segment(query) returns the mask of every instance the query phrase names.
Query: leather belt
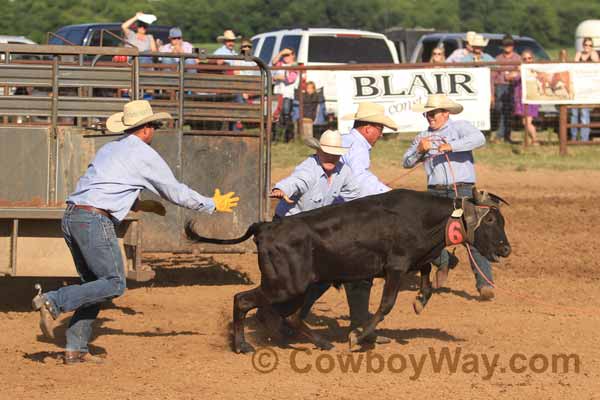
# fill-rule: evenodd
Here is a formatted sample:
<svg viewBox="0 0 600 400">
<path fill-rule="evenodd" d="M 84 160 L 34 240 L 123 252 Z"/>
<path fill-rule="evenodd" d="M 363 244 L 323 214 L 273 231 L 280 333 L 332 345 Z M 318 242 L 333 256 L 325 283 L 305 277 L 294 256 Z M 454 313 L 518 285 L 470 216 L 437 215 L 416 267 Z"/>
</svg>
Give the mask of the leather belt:
<svg viewBox="0 0 600 400">
<path fill-rule="evenodd" d="M 109 212 L 105 210 L 97 208 L 92 206 L 86 205 L 73 205 L 74 208 L 81 209 L 94 213 L 100 214 L 112 219 L 112 217 Z"/>
<path fill-rule="evenodd" d="M 436 185 L 428 185 L 428 189 L 441 190 L 453 190 L 454 186 L 452 184 L 448 185 L 444 185 L 438 184 Z M 474 184 L 475 183 L 458 182 L 460 183 L 456 183 L 456 187 L 458 188 L 462 187 L 473 186 Z"/>
</svg>

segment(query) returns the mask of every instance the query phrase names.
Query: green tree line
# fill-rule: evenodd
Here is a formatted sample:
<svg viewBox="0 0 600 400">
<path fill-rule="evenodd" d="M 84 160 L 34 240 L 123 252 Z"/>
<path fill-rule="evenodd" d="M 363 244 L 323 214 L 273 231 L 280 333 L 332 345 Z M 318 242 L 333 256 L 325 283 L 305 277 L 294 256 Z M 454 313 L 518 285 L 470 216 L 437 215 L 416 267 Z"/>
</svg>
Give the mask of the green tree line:
<svg viewBox="0 0 600 400">
<path fill-rule="evenodd" d="M 532 36 L 547 47 L 573 46 L 575 27 L 582 21 L 600 15 L 600 2 L 584 0 L 431 0 L 426 2 L 418 0 L 240 0 L 78 0 L 0 0 L 3 13 L 0 23 L 0 34 L 11 35 L 24 35 L 40 43 L 46 43 L 46 32 L 55 31 L 64 25 L 95 22 L 119 22 L 128 18 L 138 11 L 157 14 L 159 24 L 176 25 L 182 28 L 186 39 L 193 42 L 211 42 L 227 28 L 246 36 L 285 27 L 332 27 L 362 29 L 382 32 L 387 28 L 397 26 L 434 28 L 438 30 L 494 32 L 527 35 Z"/>
</svg>

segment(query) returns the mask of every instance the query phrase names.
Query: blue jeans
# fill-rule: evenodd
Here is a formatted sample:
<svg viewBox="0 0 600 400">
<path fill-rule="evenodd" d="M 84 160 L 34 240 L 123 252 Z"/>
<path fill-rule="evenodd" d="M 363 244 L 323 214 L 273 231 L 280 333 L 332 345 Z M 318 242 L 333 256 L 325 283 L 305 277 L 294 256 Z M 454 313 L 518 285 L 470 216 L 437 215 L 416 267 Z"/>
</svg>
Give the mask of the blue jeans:
<svg viewBox="0 0 600 400">
<path fill-rule="evenodd" d="M 500 84 L 495 86 L 495 108 L 499 118 L 498 130 L 496 135 L 498 139 L 503 139 L 507 141 L 511 140 L 511 133 L 513 113 L 513 86 L 508 84 Z"/>
<path fill-rule="evenodd" d="M 581 123 L 582 124 L 590 124 L 590 109 L 586 108 L 578 109 L 574 108 L 571 110 L 570 123 L 575 124 Z M 571 140 L 577 140 L 577 134 L 579 129 L 581 137 L 580 140 L 585 141 L 589 141 L 590 131 L 589 127 L 582 128 L 578 128 L 572 127 L 570 131 Z"/>
<path fill-rule="evenodd" d="M 62 221 L 63 235 L 72 255 L 82 284 L 71 285 L 46 293 L 47 299 L 53 303 L 54 309 L 61 313 L 75 310 L 66 332 L 66 351 L 73 351 L 88 352 L 88 345 L 92 332 L 92 325 L 100 310 L 100 303 L 123 294 L 126 288 L 126 282 L 122 257 L 115 230 L 115 224 L 106 216 L 81 209 L 68 205 Z"/>
<path fill-rule="evenodd" d="M 491 283 L 493 281 L 493 277 L 491 264 L 489 260 L 482 255 L 480 253 L 472 244 L 470 247 L 473 258 L 483 273 Z M 479 289 L 485 286 L 491 286 L 478 270 L 469 257 L 470 264 L 476 279 L 476 287 Z M 450 185 L 449 190 L 431 189 L 431 188 L 427 190 L 434 195 L 441 197 L 456 198 L 454 191 Z M 472 185 L 458 186 L 458 195 L 461 197 L 472 197 Z M 444 260 L 447 266 L 448 260 L 448 253 L 446 249 L 443 249 L 441 256 L 432 263 L 437 266 L 443 265 Z"/>
</svg>

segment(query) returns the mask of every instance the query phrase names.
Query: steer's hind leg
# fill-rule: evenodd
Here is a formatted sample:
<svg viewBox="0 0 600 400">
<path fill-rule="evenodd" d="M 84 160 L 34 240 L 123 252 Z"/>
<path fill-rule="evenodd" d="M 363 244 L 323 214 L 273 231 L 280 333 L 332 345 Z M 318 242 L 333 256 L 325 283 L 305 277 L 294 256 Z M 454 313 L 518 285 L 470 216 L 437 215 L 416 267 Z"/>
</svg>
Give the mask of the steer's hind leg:
<svg viewBox="0 0 600 400">
<path fill-rule="evenodd" d="M 245 341 L 244 330 L 244 322 L 247 312 L 255 308 L 266 304 L 265 298 L 261 288 L 259 287 L 250 290 L 238 293 L 234 296 L 233 311 L 233 348 L 236 353 L 246 353 L 254 351 L 254 349 L 250 344 Z"/>
<path fill-rule="evenodd" d="M 322 337 L 314 332 L 304 321 L 301 317 L 302 310 L 299 309 L 287 320 L 290 324 L 296 331 L 304 336 L 311 342 L 316 346 L 322 350 L 329 350 L 333 347 L 332 343 Z"/>
<path fill-rule="evenodd" d="M 419 292 L 413 302 L 413 309 L 416 314 L 420 314 L 424 309 L 431 297 L 433 292 L 430 276 L 431 269 L 431 265 L 429 263 L 421 267 L 420 272 L 420 277 L 421 279 Z"/>
<path fill-rule="evenodd" d="M 392 309 L 395 303 L 399 289 L 401 277 L 404 273 L 400 271 L 388 270 L 386 274 L 382 297 L 379 308 L 366 324 L 362 332 L 358 330 L 351 331 L 349 335 L 349 341 L 350 349 L 352 350 L 368 336 L 374 333 L 376 327 Z"/>
</svg>

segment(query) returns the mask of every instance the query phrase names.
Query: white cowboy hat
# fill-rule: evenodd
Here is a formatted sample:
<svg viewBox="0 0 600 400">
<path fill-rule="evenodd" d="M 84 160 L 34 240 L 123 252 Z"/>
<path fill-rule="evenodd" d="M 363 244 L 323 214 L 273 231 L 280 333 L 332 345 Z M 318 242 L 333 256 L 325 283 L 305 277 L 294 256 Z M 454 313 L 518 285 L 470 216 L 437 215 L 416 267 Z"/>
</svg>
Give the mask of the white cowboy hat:
<svg viewBox="0 0 600 400">
<path fill-rule="evenodd" d="M 169 113 L 163 112 L 154 113 L 149 102 L 145 100 L 138 100 L 129 102 L 124 105 L 124 112 L 121 112 L 114 114 L 108 118 L 106 124 L 107 128 L 110 132 L 117 133 L 146 124 L 153 121 L 168 119 L 172 119 L 172 117 Z"/>
<path fill-rule="evenodd" d="M 468 31 L 465 36 L 465 41 L 468 43 L 473 40 L 474 36 L 476 36 L 476 32 L 474 31 Z"/>
<path fill-rule="evenodd" d="M 484 38 L 482 34 L 476 34 L 471 37 L 472 38 L 467 38 L 467 40 L 468 44 L 472 47 L 484 47 L 488 45 L 489 39 Z"/>
<path fill-rule="evenodd" d="M 236 36 L 232 30 L 225 30 L 223 34 L 223 35 L 217 37 L 217 41 L 221 42 L 224 41 L 236 41 L 242 38 L 240 37 L 242 36 Z"/>
<path fill-rule="evenodd" d="M 445 95 L 441 94 L 432 94 L 427 98 L 427 102 L 424 104 L 420 103 L 416 104 L 412 107 L 412 111 L 420 113 L 428 112 L 434 110 L 438 109 L 442 109 L 446 110 L 452 114 L 458 114 L 463 111 L 463 106 L 455 102 L 450 99 Z"/>
<path fill-rule="evenodd" d="M 157 17 L 155 15 L 151 14 L 143 14 L 138 16 L 137 15 L 136 19 L 149 25 L 153 23 L 157 20 Z"/>
<path fill-rule="evenodd" d="M 385 126 L 391 129 L 396 130 L 398 129 L 397 125 L 392 119 L 385 115 L 385 110 L 383 106 L 379 104 L 368 102 L 359 103 L 358 108 L 356 113 L 346 115 L 341 118 L 343 120 L 354 120 L 377 123 Z"/>
<path fill-rule="evenodd" d="M 319 142 L 313 137 L 308 137 L 305 141 L 306 145 L 310 147 L 315 149 L 319 149 L 327 154 L 334 155 L 344 155 L 348 151 L 349 147 L 342 146 L 342 141 L 340 132 L 336 130 L 326 130 L 321 136 Z"/>
</svg>

